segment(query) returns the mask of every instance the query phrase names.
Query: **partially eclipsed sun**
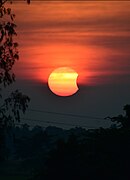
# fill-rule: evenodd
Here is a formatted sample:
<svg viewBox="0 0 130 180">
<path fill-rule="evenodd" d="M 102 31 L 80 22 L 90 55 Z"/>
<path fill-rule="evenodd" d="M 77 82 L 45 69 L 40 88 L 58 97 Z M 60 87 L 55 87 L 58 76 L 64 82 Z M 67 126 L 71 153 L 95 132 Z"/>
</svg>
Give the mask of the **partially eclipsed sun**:
<svg viewBox="0 0 130 180">
<path fill-rule="evenodd" d="M 78 91 L 77 80 L 78 75 L 77 72 L 76 72 L 72 69 L 68 67 L 60 67 L 62 68 L 58 68 L 53 71 L 50 75 L 48 79 L 48 85 L 51 91 L 55 94 L 59 96 L 70 96 L 74 94 Z"/>
</svg>

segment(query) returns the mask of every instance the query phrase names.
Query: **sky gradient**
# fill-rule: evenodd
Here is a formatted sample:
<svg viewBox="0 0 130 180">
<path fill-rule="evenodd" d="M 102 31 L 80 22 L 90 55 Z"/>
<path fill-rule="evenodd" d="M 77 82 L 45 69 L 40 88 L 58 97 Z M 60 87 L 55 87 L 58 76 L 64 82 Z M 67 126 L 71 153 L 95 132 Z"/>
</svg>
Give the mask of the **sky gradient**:
<svg viewBox="0 0 130 180">
<path fill-rule="evenodd" d="M 103 117 L 109 115 L 114 115 L 121 112 L 122 106 L 130 102 L 130 98 L 129 94 L 130 90 L 130 1 L 111 1 L 62 2 L 39 2 L 35 1 L 28 5 L 23 2 L 15 3 L 11 6 L 16 16 L 16 20 L 18 36 L 17 40 L 19 44 L 20 57 L 20 61 L 16 64 L 14 69 L 17 79 L 15 87 L 24 91 L 30 96 L 31 100 L 30 108 L 40 110 L 45 110 L 59 112 Z M 69 67 L 74 69 L 78 74 L 78 83 L 79 89 L 78 93 L 71 97 L 63 98 L 53 95 L 49 90 L 47 84 L 48 77 L 53 70 L 60 67 Z M 42 118 L 62 122 L 70 122 L 69 117 L 62 117 L 44 114 L 40 114 L 36 113 L 33 115 L 28 112 L 27 117 L 34 117 L 42 120 Z M 71 118 L 71 123 L 80 124 L 82 125 L 82 122 L 91 126 L 99 126 L 106 123 L 77 118 Z"/>
</svg>

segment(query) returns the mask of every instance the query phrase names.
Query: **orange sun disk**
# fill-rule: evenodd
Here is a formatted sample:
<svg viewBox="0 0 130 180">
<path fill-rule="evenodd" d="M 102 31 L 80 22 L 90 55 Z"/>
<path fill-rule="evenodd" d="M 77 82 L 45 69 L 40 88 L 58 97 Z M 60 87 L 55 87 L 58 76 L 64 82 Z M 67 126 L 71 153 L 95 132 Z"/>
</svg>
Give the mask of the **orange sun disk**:
<svg viewBox="0 0 130 180">
<path fill-rule="evenodd" d="M 74 94 L 78 91 L 77 80 L 78 75 L 77 72 L 76 72 L 72 69 L 68 67 L 60 67 L 62 68 L 58 68 L 53 71 L 50 75 L 48 79 L 48 85 L 51 91 L 55 94 L 59 96 L 70 96 Z"/>
</svg>

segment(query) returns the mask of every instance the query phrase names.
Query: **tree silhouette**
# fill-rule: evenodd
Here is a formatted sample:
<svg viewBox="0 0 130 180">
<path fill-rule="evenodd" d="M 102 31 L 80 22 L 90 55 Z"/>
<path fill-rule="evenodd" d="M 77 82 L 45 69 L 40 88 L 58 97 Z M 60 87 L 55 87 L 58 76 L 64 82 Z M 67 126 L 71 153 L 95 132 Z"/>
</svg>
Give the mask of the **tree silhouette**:
<svg viewBox="0 0 130 180">
<path fill-rule="evenodd" d="M 4 4 L 10 0 L 0 0 L 0 51 L 0 100 L 1 98 L 0 105 L 0 149 L 3 147 L 1 147 L 4 142 L 4 135 L 6 130 L 10 127 L 14 125 L 15 121 L 20 121 L 20 112 L 25 113 L 26 109 L 28 106 L 28 102 L 30 101 L 29 97 L 23 94 L 17 90 L 11 93 L 9 97 L 4 100 L 3 99 L 2 93 L 5 89 L 8 86 L 15 81 L 15 76 L 12 70 L 13 67 L 15 63 L 19 58 L 18 47 L 18 43 L 14 41 L 14 37 L 17 35 L 16 30 L 16 24 L 14 23 L 15 15 L 12 11 L 11 8 L 6 8 Z"/>
<path fill-rule="evenodd" d="M 104 119 L 109 119 L 113 122 L 115 122 L 120 126 L 118 127 L 125 128 L 129 129 L 130 127 L 130 105 L 128 104 L 124 106 L 123 110 L 125 111 L 125 115 L 123 116 L 124 115 L 120 115 L 113 117 L 109 117 L 109 116 Z"/>
</svg>

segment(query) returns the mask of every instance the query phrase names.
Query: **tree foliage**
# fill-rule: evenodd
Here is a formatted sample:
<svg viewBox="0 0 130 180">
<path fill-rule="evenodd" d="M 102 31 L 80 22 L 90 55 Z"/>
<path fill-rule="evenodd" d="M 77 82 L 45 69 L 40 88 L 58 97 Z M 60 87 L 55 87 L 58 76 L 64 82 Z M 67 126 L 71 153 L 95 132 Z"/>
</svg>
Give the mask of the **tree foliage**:
<svg viewBox="0 0 130 180">
<path fill-rule="evenodd" d="M 5 135 L 8 128 L 14 126 L 16 121 L 20 123 L 20 112 L 25 113 L 26 109 L 28 106 L 28 102 L 30 101 L 29 97 L 23 94 L 17 90 L 13 92 L 5 99 L 3 99 L 3 93 L 5 89 L 6 88 L 12 83 L 15 81 L 15 76 L 13 72 L 13 67 L 15 63 L 19 58 L 18 48 L 18 44 L 15 40 L 15 36 L 17 36 L 16 29 L 16 24 L 14 23 L 15 15 L 12 11 L 11 8 L 6 7 L 5 4 L 10 0 L 0 0 L 0 160 L 2 156 L 3 160 L 5 155 L 6 150 Z"/>
<path fill-rule="evenodd" d="M 15 28 L 16 30 L 16 25 L 14 22 L 15 14 L 12 13 L 11 8 L 6 8 L 4 5 L 4 3 L 0 3 L 0 20 L 1 18 L 0 27 L 0 83 L 1 87 L 2 85 L 6 86 L 11 84 L 15 80 L 15 76 L 13 72 L 12 73 L 12 68 L 15 63 L 19 58 L 18 51 L 18 43 L 14 41 L 14 38 L 17 34 Z"/>
<path fill-rule="evenodd" d="M 0 108 L 0 126 L 3 127 L 9 127 L 15 124 L 15 121 L 20 122 L 20 112 L 25 113 L 27 106 L 28 108 L 28 103 L 30 99 L 29 98 L 28 96 L 24 95 L 20 92 L 17 89 L 14 93 L 13 91 L 10 96 L 4 100 L 4 102 Z"/>
<path fill-rule="evenodd" d="M 118 126 L 122 128 L 126 128 L 129 129 L 130 127 L 130 105 L 128 104 L 126 104 L 123 109 L 125 111 L 125 115 L 120 114 L 120 115 L 112 117 L 109 117 L 109 116 L 104 119 L 109 119 L 113 122 L 116 122 Z"/>
<path fill-rule="evenodd" d="M 19 58 L 18 47 L 18 43 L 14 40 L 17 35 L 16 30 L 16 24 L 14 23 L 15 15 L 12 11 L 11 8 L 5 7 L 5 3 L 9 0 L 1 0 L 0 3 L 0 20 L 1 18 L 0 25 L 0 77 L 1 99 L 2 97 L 2 90 L 9 85 L 15 81 L 15 76 L 12 70 L 13 67 L 15 63 Z M 22 111 L 24 114 L 27 107 L 28 107 L 29 97 L 16 90 L 16 91 L 11 93 L 9 97 L 5 99 L 3 104 L 0 104 L 0 126 L 4 127 L 12 124 L 13 125 L 15 121 L 20 121 L 20 112 L 18 111 Z"/>
</svg>

